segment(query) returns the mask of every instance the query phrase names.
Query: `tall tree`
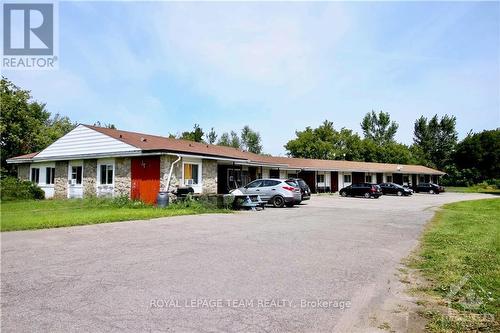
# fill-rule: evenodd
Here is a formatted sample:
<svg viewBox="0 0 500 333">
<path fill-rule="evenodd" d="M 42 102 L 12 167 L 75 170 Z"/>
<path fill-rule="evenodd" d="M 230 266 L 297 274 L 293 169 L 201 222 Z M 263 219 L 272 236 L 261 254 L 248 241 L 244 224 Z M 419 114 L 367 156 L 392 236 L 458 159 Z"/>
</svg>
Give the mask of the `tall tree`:
<svg viewBox="0 0 500 333">
<path fill-rule="evenodd" d="M 110 123 L 102 123 L 99 121 L 98 121 L 93 124 L 93 125 L 99 127 L 107 128 L 112 129 L 116 129 L 116 126 L 114 124 Z"/>
<path fill-rule="evenodd" d="M 215 144 L 217 140 L 217 134 L 214 129 L 213 126 L 210 131 L 206 134 L 206 141 L 210 144 Z"/>
<path fill-rule="evenodd" d="M 247 125 L 242 129 L 241 134 L 241 145 L 244 150 L 257 154 L 261 154 L 262 152 L 261 137 L 259 133 L 255 131 L 254 131 Z"/>
<path fill-rule="evenodd" d="M 500 179 L 500 129 L 488 130 L 475 134 L 471 133 L 458 144 L 454 156 L 455 164 L 463 181 L 470 183 L 475 183 L 490 179 Z"/>
<path fill-rule="evenodd" d="M 231 146 L 231 143 L 229 134 L 227 132 L 223 132 L 220 137 L 218 143 L 217 141 L 217 145 L 226 146 Z"/>
<path fill-rule="evenodd" d="M 204 133 L 200 126 L 198 124 L 194 124 L 193 131 L 186 131 L 181 133 L 180 139 L 188 140 L 198 142 L 203 142 L 203 139 Z"/>
<path fill-rule="evenodd" d="M 313 129 L 309 127 L 302 131 L 296 131 L 296 138 L 291 140 L 284 146 L 289 156 L 294 157 L 323 159 L 335 159 L 358 160 L 362 159 L 361 140 L 359 136 L 351 130 L 343 128 L 339 131 L 335 130 L 332 122 L 326 120 L 317 128 Z"/>
<path fill-rule="evenodd" d="M 381 146 L 385 144 L 394 142 L 394 138 L 398 128 L 398 124 L 393 121 L 391 122 L 389 113 L 381 111 L 377 114 L 373 109 L 371 112 L 366 114 L 363 119 L 361 123 L 361 127 L 363 131 L 364 137 L 371 140 L 378 145 Z"/>
<path fill-rule="evenodd" d="M 231 131 L 230 134 L 230 145 L 231 147 L 240 149 L 241 147 L 241 143 L 240 139 L 238 135 L 235 131 Z"/>
<path fill-rule="evenodd" d="M 75 124 L 71 122 L 68 118 L 57 115 L 53 117 L 46 109 L 44 104 L 31 100 L 31 95 L 29 91 L 21 89 L 3 76 L 0 82 L 0 103 L 1 107 L 0 128 L 1 167 L 2 175 L 6 172 L 13 173 L 14 169 L 10 167 L 6 164 L 6 159 L 15 156 L 39 151 L 45 148 L 54 141 L 74 128 Z"/>
<path fill-rule="evenodd" d="M 439 169 L 443 169 L 452 162 L 451 158 L 457 144 L 456 117 L 445 115 L 439 119 L 437 115 L 428 120 L 423 116 L 416 120 L 414 126 L 414 149 L 418 155 L 422 158 L 422 163 Z"/>
</svg>

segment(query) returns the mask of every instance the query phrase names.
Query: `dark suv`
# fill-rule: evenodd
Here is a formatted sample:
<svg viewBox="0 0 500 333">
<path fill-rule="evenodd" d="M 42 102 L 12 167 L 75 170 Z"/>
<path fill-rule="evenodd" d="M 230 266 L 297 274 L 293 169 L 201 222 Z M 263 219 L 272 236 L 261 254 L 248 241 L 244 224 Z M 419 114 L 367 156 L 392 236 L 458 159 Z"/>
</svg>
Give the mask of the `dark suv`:
<svg viewBox="0 0 500 333">
<path fill-rule="evenodd" d="M 301 191 L 302 200 L 309 200 L 311 196 L 311 191 L 309 187 L 305 181 L 303 179 L 299 178 L 291 178 L 288 180 L 296 182 L 299 186 Z"/>
<path fill-rule="evenodd" d="M 419 193 L 420 192 L 426 192 L 432 194 L 438 194 L 445 191 L 444 187 L 436 184 L 430 183 L 419 183 L 415 188 L 415 192 Z"/>
<path fill-rule="evenodd" d="M 375 184 L 365 183 L 355 183 L 341 189 L 339 192 L 342 197 L 353 196 L 362 196 L 366 198 L 379 198 L 382 194 L 381 187 Z"/>
<path fill-rule="evenodd" d="M 398 196 L 408 196 L 412 194 L 412 192 L 410 189 L 406 188 L 401 185 L 394 183 L 382 183 L 378 185 L 382 188 L 381 189 L 383 194 L 385 195 L 390 194 L 394 194 Z"/>
</svg>

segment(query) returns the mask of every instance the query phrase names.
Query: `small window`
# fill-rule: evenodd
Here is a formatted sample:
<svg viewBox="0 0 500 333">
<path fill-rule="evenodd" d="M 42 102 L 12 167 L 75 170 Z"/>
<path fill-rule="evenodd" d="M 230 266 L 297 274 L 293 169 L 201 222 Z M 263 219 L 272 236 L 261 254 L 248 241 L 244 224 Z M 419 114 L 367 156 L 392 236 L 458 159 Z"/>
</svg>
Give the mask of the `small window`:
<svg viewBox="0 0 500 333">
<path fill-rule="evenodd" d="M 298 177 L 297 173 L 288 173 L 288 178 L 297 178 Z"/>
<path fill-rule="evenodd" d="M 82 184 L 82 166 L 72 166 L 71 179 L 73 181 L 75 181 L 75 184 Z"/>
<path fill-rule="evenodd" d="M 185 163 L 184 166 L 184 184 L 187 185 L 198 185 L 199 183 L 199 165 L 197 164 Z"/>
<path fill-rule="evenodd" d="M 38 168 L 32 168 L 31 171 L 31 181 L 37 184 L 39 184 L 39 179 L 40 169 Z"/>
<path fill-rule="evenodd" d="M 247 188 L 253 188 L 260 187 L 262 185 L 263 181 L 259 180 L 252 182 L 247 185 Z"/>
<path fill-rule="evenodd" d="M 419 182 L 425 182 L 425 176 L 420 176 L 419 178 Z"/>
<path fill-rule="evenodd" d="M 111 164 L 107 164 L 109 165 L 100 165 L 100 184 L 103 185 L 112 185 L 113 183 L 113 165 Z"/>
<path fill-rule="evenodd" d="M 325 175 L 323 174 L 317 174 L 317 183 L 324 183 L 325 181 Z"/>
<path fill-rule="evenodd" d="M 408 183 L 409 181 L 409 176 L 408 175 L 404 175 L 403 177 L 403 181 L 404 183 Z"/>
<path fill-rule="evenodd" d="M 263 186 L 264 187 L 270 187 L 275 186 L 281 183 L 279 182 L 281 181 L 273 180 L 265 180 L 264 179 L 262 187 Z"/>
<path fill-rule="evenodd" d="M 367 183 L 371 183 L 372 181 L 372 176 L 370 175 L 365 175 L 365 182 Z"/>
<path fill-rule="evenodd" d="M 49 167 L 47 167 L 46 170 L 46 184 L 54 184 L 55 178 L 55 168 Z"/>
<path fill-rule="evenodd" d="M 388 175 L 387 178 L 387 182 L 392 182 L 393 180 L 392 175 Z"/>
<path fill-rule="evenodd" d="M 350 183 L 352 180 L 351 175 L 344 175 L 344 182 L 346 183 Z"/>
</svg>

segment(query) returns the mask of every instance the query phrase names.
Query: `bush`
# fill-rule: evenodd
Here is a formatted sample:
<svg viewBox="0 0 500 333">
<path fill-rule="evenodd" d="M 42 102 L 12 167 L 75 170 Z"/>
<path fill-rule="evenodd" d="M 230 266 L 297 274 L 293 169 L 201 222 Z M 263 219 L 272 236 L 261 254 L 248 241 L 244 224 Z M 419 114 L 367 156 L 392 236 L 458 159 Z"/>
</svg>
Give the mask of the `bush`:
<svg viewBox="0 0 500 333">
<path fill-rule="evenodd" d="M 31 199 L 40 200 L 45 198 L 45 193 L 39 186 L 34 183 L 30 181 L 21 181 L 16 178 L 12 177 L 6 177 L 0 181 L 0 196 L 2 201 L 21 200 L 29 200 Z"/>
</svg>

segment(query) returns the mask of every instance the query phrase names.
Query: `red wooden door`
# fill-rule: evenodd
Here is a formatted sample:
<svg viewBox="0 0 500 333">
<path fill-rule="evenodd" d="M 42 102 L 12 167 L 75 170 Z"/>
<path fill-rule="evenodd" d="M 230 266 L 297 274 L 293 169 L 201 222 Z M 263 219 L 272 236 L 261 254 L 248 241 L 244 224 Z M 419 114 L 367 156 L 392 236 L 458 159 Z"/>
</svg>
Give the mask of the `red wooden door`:
<svg viewBox="0 0 500 333">
<path fill-rule="evenodd" d="M 337 171 L 333 171 L 332 173 L 331 171 L 331 191 L 333 192 L 337 192 L 338 190 L 338 173 Z"/>
<path fill-rule="evenodd" d="M 139 157 L 137 158 L 133 158 L 131 162 L 131 175 L 132 181 L 131 198 L 137 200 L 152 204 L 156 203 L 157 197 L 160 187 L 160 157 Z"/>
</svg>

